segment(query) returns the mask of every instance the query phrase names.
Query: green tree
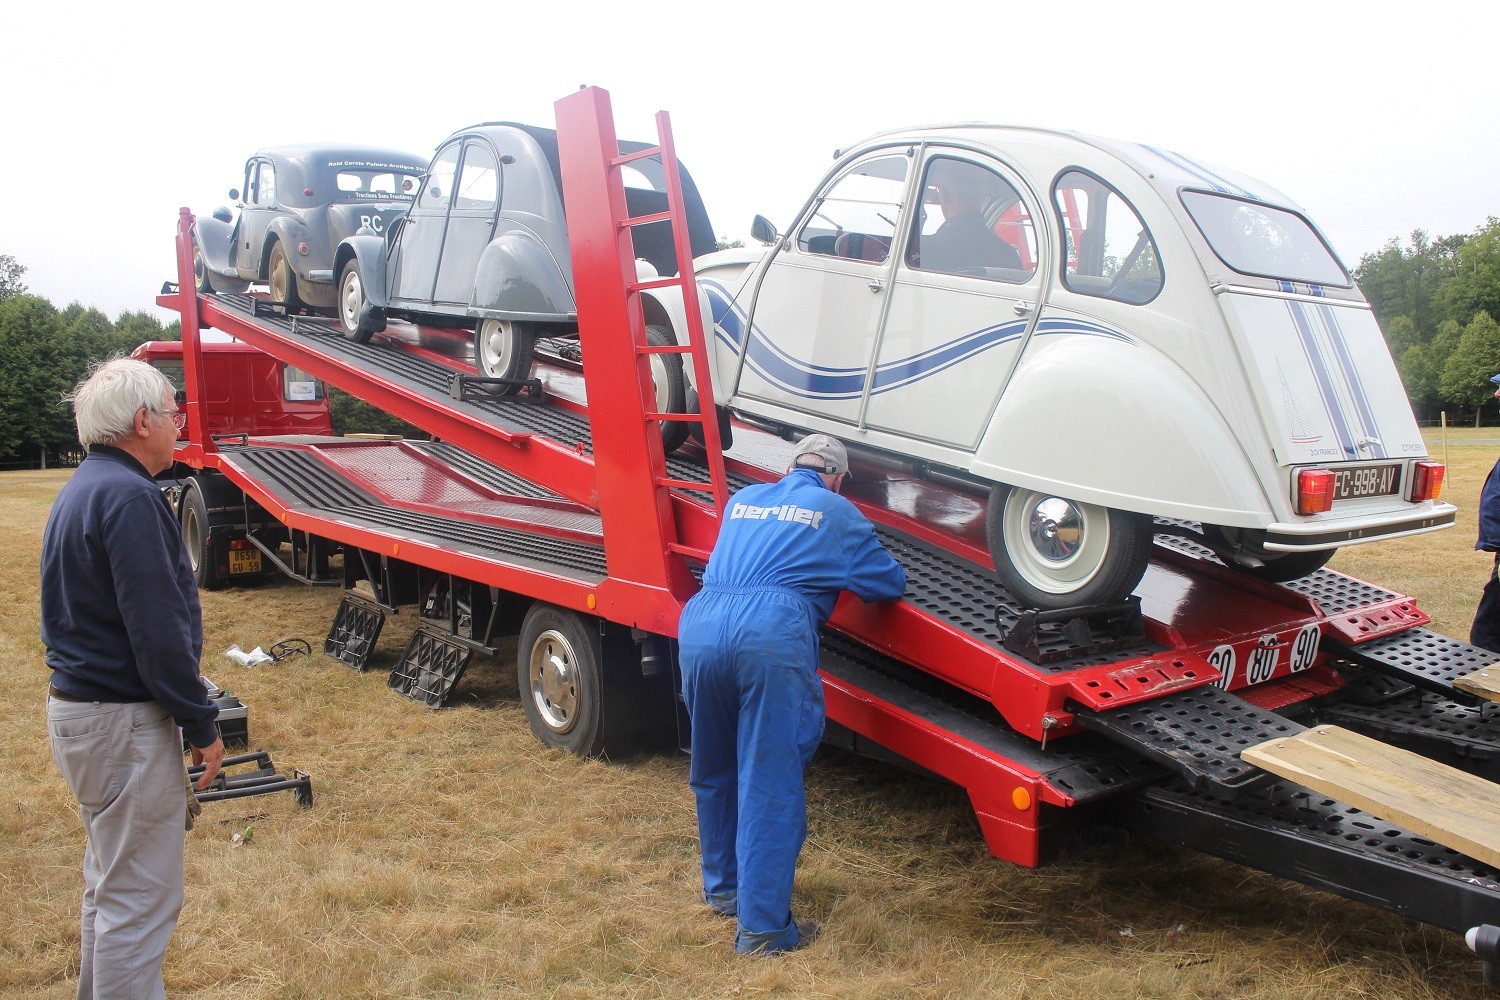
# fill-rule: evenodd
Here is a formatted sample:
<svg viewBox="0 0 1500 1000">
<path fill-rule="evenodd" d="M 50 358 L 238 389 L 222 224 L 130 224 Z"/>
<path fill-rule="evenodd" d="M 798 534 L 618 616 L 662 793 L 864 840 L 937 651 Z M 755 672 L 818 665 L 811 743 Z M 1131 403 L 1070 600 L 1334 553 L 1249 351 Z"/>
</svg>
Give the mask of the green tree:
<svg viewBox="0 0 1500 1000">
<path fill-rule="evenodd" d="M 23 294 L 27 291 L 27 286 L 21 282 L 21 276 L 28 270 L 16 261 L 13 256 L 0 254 L 0 302 L 13 296 Z"/>
<path fill-rule="evenodd" d="M 1500 219 L 1491 216 L 1485 226 L 1479 227 L 1473 235 L 1467 238 L 1458 254 L 1453 276 L 1445 291 L 1450 313 L 1455 318 L 1469 318 L 1480 312 L 1486 312 L 1493 317 L 1500 316 Z"/>
<path fill-rule="evenodd" d="M 1479 312 L 1463 330 L 1457 346 L 1444 364 L 1440 381 L 1440 389 L 1445 400 L 1458 403 L 1465 409 L 1473 405 L 1475 412 L 1475 426 L 1479 425 L 1483 404 L 1494 393 L 1494 385 L 1488 380 L 1500 370 L 1500 326 L 1488 313 Z"/>
<path fill-rule="evenodd" d="M 426 435 L 418 429 L 379 409 L 332 386 L 328 386 L 328 395 L 331 422 L 336 435 L 356 433 L 395 434 L 410 438 L 422 438 Z"/>
<path fill-rule="evenodd" d="M 1384 325 L 1384 334 L 1389 349 L 1393 357 L 1401 358 L 1411 347 L 1421 344 L 1422 340 L 1410 316 L 1401 315 L 1393 318 Z"/>
<path fill-rule="evenodd" d="M 1429 348 L 1421 344 L 1414 344 L 1406 349 L 1397 360 L 1397 367 L 1411 404 L 1419 416 L 1435 414 L 1441 408 L 1441 394 L 1439 386 L 1440 368 L 1432 363 Z"/>
<path fill-rule="evenodd" d="M 48 456 L 77 445 L 70 409 L 61 400 L 77 379 L 72 373 L 79 367 L 70 358 L 61 318 L 48 300 L 26 294 L 17 294 L 0 301 L 0 368 L 7 374 L 0 382 L 0 458 L 11 461 L 22 458 L 46 464 Z"/>
</svg>

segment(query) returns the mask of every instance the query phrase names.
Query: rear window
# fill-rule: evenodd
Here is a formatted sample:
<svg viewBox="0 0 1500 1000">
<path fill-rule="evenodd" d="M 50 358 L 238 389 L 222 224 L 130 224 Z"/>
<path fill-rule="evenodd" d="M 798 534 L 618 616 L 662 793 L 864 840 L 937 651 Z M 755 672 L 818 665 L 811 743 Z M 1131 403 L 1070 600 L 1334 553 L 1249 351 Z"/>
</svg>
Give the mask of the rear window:
<svg viewBox="0 0 1500 1000">
<path fill-rule="evenodd" d="M 1182 191 L 1181 200 L 1213 251 L 1227 266 L 1243 274 L 1308 283 L 1346 287 L 1351 283 L 1348 274 L 1330 249 L 1305 218 L 1294 212 L 1247 200 L 1204 191 Z"/>
<path fill-rule="evenodd" d="M 392 200 L 410 200 L 414 195 L 418 182 L 418 176 L 400 171 L 376 170 L 355 170 L 345 169 L 337 172 L 334 179 L 342 200 L 355 201 L 368 199 L 385 201 Z"/>
</svg>

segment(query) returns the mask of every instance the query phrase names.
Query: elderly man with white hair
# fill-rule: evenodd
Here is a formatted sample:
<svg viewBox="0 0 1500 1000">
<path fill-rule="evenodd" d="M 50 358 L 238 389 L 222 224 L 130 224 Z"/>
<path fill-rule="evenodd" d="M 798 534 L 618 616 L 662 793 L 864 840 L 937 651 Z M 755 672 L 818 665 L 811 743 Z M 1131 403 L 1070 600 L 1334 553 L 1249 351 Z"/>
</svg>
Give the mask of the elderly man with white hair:
<svg viewBox="0 0 1500 1000">
<path fill-rule="evenodd" d="M 89 453 L 59 493 L 44 531 L 41 564 L 42 637 L 51 674 L 46 711 L 54 760 L 77 800 L 86 835 L 79 998 L 162 998 L 164 954 L 184 901 L 184 829 L 189 815 L 183 745 L 186 736 L 194 762 L 206 765 L 197 787 L 206 787 L 221 766 L 224 748 L 215 722 L 218 712 L 200 679 L 201 617 L 195 579 L 173 510 L 152 477 L 170 466 L 181 419 L 171 385 L 159 371 L 140 361 L 115 359 L 98 366 L 71 395 L 80 440 Z"/>
</svg>

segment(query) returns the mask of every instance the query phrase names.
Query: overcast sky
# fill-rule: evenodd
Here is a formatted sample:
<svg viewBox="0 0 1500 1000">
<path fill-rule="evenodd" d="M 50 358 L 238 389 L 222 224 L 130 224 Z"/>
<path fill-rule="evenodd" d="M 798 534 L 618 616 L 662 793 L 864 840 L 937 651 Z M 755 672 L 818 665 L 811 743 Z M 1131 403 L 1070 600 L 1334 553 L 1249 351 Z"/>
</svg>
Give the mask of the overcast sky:
<svg viewBox="0 0 1500 1000">
<path fill-rule="evenodd" d="M 1312 215 L 1347 264 L 1418 227 L 1436 236 L 1469 232 L 1500 211 L 1500 74 L 1493 55 L 1500 15 L 1493 1 L 1403 4 L 1268 0 L 1254 4 L 1149 2 L 918 3 L 755 2 L 549 3 L 342 3 L 252 4 L 139 2 L 101 5 L 54 0 L 6 8 L 0 94 L 5 103 L 0 188 L 10 196 L 0 227 L 0 251 L 25 265 L 28 289 L 62 306 L 76 301 L 114 315 L 137 308 L 174 319 L 153 304 L 162 280 L 175 277 L 172 235 L 180 205 L 206 215 L 240 185 L 244 160 L 258 147 L 313 140 L 372 142 L 428 156 L 447 134 L 476 121 L 503 119 L 552 126 L 553 102 L 586 83 L 610 90 L 620 137 L 653 139 L 653 113 L 669 111 L 680 157 L 694 175 L 718 234 L 744 239 L 757 211 L 784 227 L 828 165 L 833 151 L 878 130 L 936 121 L 977 120 L 1067 128 L 1158 145 L 1243 171 L 1280 189 Z"/>
</svg>

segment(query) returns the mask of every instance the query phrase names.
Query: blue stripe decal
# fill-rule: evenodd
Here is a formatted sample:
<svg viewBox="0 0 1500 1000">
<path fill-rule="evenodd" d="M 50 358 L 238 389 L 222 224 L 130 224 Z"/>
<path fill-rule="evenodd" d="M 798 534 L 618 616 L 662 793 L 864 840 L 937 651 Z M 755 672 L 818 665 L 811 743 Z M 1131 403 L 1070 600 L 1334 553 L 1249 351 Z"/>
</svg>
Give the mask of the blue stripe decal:
<svg viewBox="0 0 1500 1000">
<path fill-rule="evenodd" d="M 745 365 L 769 383 L 788 393 L 810 399 L 843 400 L 859 398 L 863 394 L 867 373 L 866 367 L 833 367 L 814 364 L 788 354 L 757 328 L 749 331 Z M 977 330 L 912 356 L 877 364 L 871 394 L 877 396 L 928 378 L 999 345 L 1019 340 L 1026 331 L 1027 320 L 1023 318 Z M 738 355 L 748 337 L 744 313 L 734 301 L 727 288 L 715 282 L 700 282 L 709 300 L 716 340 Z M 1046 318 L 1037 323 L 1037 335 L 1078 335 L 1106 337 L 1130 343 L 1130 339 L 1119 331 L 1082 319 Z"/>
<path fill-rule="evenodd" d="M 1195 177 L 1219 193 L 1236 195 L 1252 200 L 1260 200 L 1255 195 L 1218 174 L 1208 167 L 1198 163 L 1179 153 L 1150 146 L 1140 146 L 1165 161 Z"/>
<path fill-rule="evenodd" d="M 1319 305 L 1315 307 L 1327 330 L 1340 366 L 1356 406 L 1365 437 L 1380 440 L 1381 436 L 1356 366 L 1349 351 L 1334 310 L 1326 305 Z M 1389 457 L 1382 443 L 1371 446 L 1370 457 L 1383 459 Z"/>
<path fill-rule="evenodd" d="M 1325 361 L 1318 346 L 1302 304 L 1297 302 L 1286 302 L 1291 315 L 1310 367 L 1316 378 L 1325 409 L 1330 418 L 1346 459 L 1353 459 L 1357 457 L 1351 434 L 1335 395 Z"/>
</svg>

